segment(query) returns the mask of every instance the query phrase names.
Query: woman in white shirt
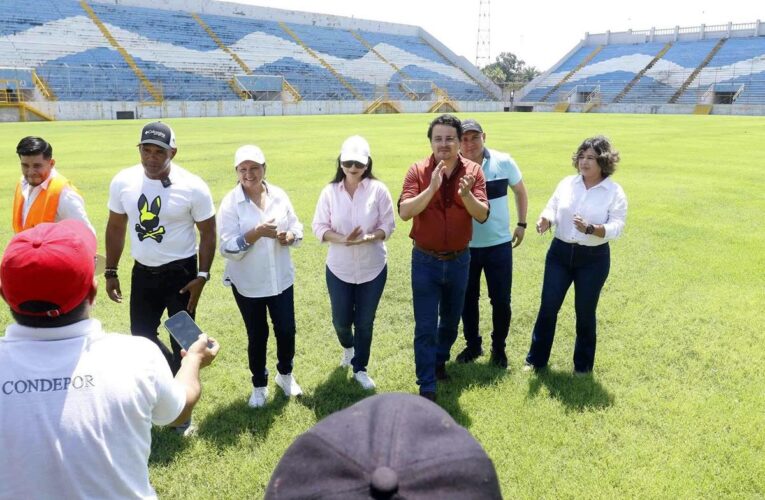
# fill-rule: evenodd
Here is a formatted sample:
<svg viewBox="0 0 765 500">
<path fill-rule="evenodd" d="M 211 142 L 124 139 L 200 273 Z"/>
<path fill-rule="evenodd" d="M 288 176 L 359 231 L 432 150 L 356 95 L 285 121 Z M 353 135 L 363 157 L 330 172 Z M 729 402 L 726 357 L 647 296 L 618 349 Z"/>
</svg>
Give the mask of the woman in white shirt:
<svg viewBox="0 0 765 500">
<path fill-rule="evenodd" d="M 546 257 L 541 303 L 525 365 L 525 370 L 540 369 L 547 366 L 555 332 L 558 312 L 573 281 L 575 289 L 576 336 L 573 360 L 575 375 L 588 375 L 593 369 L 596 344 L 596 309 L 601 290 L 609 274 L 610 262 L 609 241 L 617 238 L 623 233 L 627 209 L 627 200 L 621 187 L 611 179 L 620 155 L 604 136 L 585 139 L 571 159 L 579 174 L 564 178 L 559 184 L 537 222 L 537 232 L 543 233 L 555 225 L 555 236 Z"/>
<path fill-rule="evenodd" d="M 234 162 L 239 184 L 223 198 L 218 214 L 218 225 L 221 255 L 226 258 L 224 284 L 231 287 L 247 330 L 249 367 L 252 374 L 253 389 L 248 405 L 255 408 L 264 406 L 268 395 L 266 359 L 269 328 L 266 315 L 267 310 L 273 324 L 277 347 L 277 374 L 275 381 L 287 397 L 301 395 L 302 391 L 292 375 L 295 340 L 294 296 L 293 292 L 294 270 L 290 256 L 290 247 L 299 244 L 303 235 L 303 226 L 299 221 L 288 197 L 283 190 L 265 181 L 266 165 L 265 156 L 257 146 L 247 145 L 237 149 Z"/>
<path fill-rule="evenodd" d="M 344 142 L 338 159 L 335 178 L 322 191 L 317 204 L 312 226 L 314 234 L 320 241 L 330 243 L 326 264 L 326 278 L 331 304 L 333 324 L 340 344 L 344 349 L 341 362 L 342 367 L 352 366 L 355 380 L 365 389 L 370 390 L 376 386 L 367 373 L 375 314 L 387 277 L 387 255 L 384 240 L 390 237 L 395 227 L 391 195 L 385 185 L 373 176 L 369 145 L 361 136 L 351 136 Z"/>
</svg>

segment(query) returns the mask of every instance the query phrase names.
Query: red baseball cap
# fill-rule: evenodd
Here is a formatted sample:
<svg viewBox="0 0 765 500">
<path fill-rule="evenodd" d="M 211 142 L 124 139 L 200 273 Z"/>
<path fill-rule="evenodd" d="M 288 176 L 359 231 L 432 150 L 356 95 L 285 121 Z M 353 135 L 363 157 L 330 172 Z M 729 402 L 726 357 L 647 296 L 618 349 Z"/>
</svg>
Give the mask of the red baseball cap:
<svg viewBox="0 0 765 500">
<path fill-rule="evenodd" d="M 95 236 L 85 224 L 77 220 L 65 220 L 55 223 L 43 223 L 15 235 L 7 246 L 0 265 L 0 288 L 6 301 L 14 312 L 28 316 L 45 316 L 56 317 L 70 312 L 84 301 L 93 286 L 97 243 Z M 48 308 L 42 307 L 44 303 L 50 304 Z"/>
</svg>

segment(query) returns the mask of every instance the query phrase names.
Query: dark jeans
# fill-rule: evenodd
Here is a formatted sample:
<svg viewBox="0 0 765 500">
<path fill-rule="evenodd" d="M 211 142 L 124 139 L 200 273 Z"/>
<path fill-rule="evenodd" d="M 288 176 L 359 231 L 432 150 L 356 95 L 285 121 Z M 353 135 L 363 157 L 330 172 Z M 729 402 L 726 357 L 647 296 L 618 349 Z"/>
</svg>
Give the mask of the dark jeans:
<svg viewBox="0 0 765 500">
<path fill-rule="evenodd" d="M 608 243 L 593 247 L 583 246 L 566 243 L 556 238 L 552 242 L 547 254 L 540 308 L 533 332 L 531 346 L 525 362 L 539 368 L 547 366 L 554 337 L 558 314 L 568 289 L 573 281 L 575 289 L 576 339 L 574 354 L 574 369 L 578 372 L 588 372 L 593 369 L 596 345 L 596 310 L 601 290 L 608 276 L 610 267 L 610 251 Z"/>
<path fill-rule="evenodd" d="M 232 286 L 233 293 L 245 325 L 248 337 L 248 359 L 254 387 L 266 387 L 268 380 L 268 371 L 266 367 L 267 347 L 269 332 L 266 311 L 270 316 L 274 330 L 277 347 L 277 369 L 279 373 L 285 375 L 291 373 L 295 349 L 295 335 L 296 331 L 294 311 L 294 288 L 291 286 L 278 295 L 266 297 L 252 298 L 243 296 Z"/>
<path fill-rule="evenodd" d="M 377 308 L 387 279 L 387 264 L 380 273 L 372 280 L 368 282 L 357 284 L 348 283 L 341 280 L 326 267 L 326 278 L 332 312 L 332 321 L 340 344 L 345 348 L 354 347 L 354 357 L 351 363 L 354 372 L 365 371 L 369 360 L 373 331 L 373 325 Z"/>
<path fill-rule="evenodd" d="M 481 348 L 482 338 L 479 334 L 479 304 L 481 276 L 482 271 L 486 278 L 488 294 L 492 308 L 492 351 L 504 351 L 511 320 L 512 255 L 512 246 L 511 241 L 503 244 L 487 247 L 470 249 L 471 256 L 465 301 L 462 313 L 462 317 L 464 336 L 468 347 L 476 350 Z"/>
<path fill-rule="evenodd" d="M 188 293 L 181 294 L 177 292 L 188 284 L 197 274 L 197 257 L 193 256 L 186 259 L 176 261 L 157 267 L 148 267 L 136 262 L 132 268 L 130 303 L 130 327 L 132 335 L 145 337 L 157 345 L 166 359 L 174 376 L 179 371 L 181 362 L 181 346 L 170 336 L 170 343 L 172 351 L 159 339 L 158 330 L 164 310 L 170 316 L 187 308 L 189 297 Z"/>
<path fill-rule="evenodd" d="M 463 305 L 470 261 L 470 255 L 467 251 L 452 260 L 442 261 L 415 248 L 412 253 L 411 277 L 413 294 L 413 305 L 415 322 L 414 343 L 415 364 L 417 380 L 421 392 L 435 392 L 436 386 L 435 368 L 437 364 L 444 363 L 450 358 L 450 350 L 458 334 L 458 327 Z"/>
</svg>

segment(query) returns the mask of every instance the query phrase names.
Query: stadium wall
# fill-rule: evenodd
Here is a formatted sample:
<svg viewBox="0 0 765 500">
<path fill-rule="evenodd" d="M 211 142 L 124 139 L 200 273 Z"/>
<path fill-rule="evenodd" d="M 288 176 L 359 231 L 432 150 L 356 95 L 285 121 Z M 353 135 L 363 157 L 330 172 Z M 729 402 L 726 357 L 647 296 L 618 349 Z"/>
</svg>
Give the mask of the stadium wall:
<svg viewBox="0 0 765 500">
<path fill-rule="evenodd" d="M 338 114 L 361 114 L 370 103 L 359 101 L 303 101 L 296 103 L 285 103 L 278 101 L 165 101 L 160 104 L 153 104 L 138 102 L 42 102 L 28 101 L 32 106 L 58 120 L 74 121 L 79 120 L 116 120 L 118 112 L 132 112 L 136 119 L 148 119 L 194 117 L 259 116 Z M 462 112 L 489 112 L 502 111 L 502 103 L 494 101 L 456 101 L 457 109 Z M 406 113 L 427 113 L 432 105 L 431 101 L 396 101 L 400 109 Z M 19 122 L 19 112 L 12 108 L 0 108 L 0 122 Z M 29 120 L 36 120 L 34 116 L 28 113 Z"/>
</svg>

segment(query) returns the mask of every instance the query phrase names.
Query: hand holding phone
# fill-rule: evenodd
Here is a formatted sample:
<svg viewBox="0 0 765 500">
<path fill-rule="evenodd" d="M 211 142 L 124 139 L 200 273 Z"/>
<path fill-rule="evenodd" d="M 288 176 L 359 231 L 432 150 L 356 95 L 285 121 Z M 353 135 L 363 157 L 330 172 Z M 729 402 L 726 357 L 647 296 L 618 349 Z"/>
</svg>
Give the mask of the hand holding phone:
<svg viewBox="0 0 765 500">
<path fill-rule="evenodd" d="M 166 320 L 163 324 L 170 334 L 183 349 L 187 351 L 193 343 L 197 341 L 199 337 L 203 333 L 185 309 L 177 313 Z M 213 348 L 215 344 L 208 340 L 207 348 Z"/>
</svg>

